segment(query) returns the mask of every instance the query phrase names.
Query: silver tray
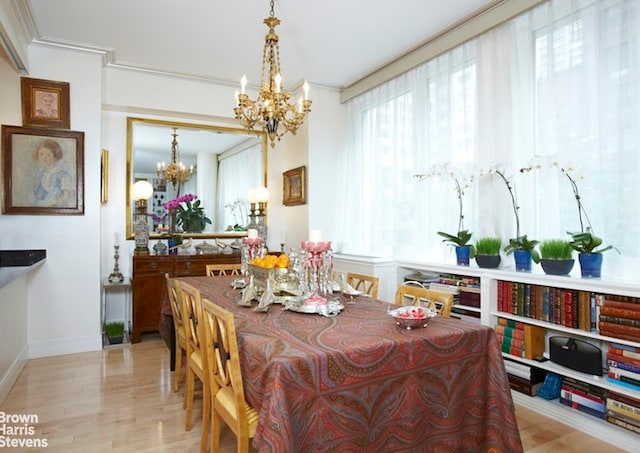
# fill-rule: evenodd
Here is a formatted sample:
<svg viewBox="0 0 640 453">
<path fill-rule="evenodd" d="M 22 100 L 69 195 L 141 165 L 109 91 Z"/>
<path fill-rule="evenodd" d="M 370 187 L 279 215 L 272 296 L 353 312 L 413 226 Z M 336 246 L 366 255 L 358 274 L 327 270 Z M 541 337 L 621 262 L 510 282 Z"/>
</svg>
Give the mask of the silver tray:
<svg viewBox="0 0 640 453">
<path fill-rule="evenodd" d="M 328 317 L 337 316 L 345 306 L 336 299 L 328 300 L 327 304 L 321 305 L 308 305 L 304 303 L 304 300 L 301 299 L 297 300 L 285 300 L 282 302 L 283 310 L 288 310 L 308 314 L 317 314 Z"/>
</svg>

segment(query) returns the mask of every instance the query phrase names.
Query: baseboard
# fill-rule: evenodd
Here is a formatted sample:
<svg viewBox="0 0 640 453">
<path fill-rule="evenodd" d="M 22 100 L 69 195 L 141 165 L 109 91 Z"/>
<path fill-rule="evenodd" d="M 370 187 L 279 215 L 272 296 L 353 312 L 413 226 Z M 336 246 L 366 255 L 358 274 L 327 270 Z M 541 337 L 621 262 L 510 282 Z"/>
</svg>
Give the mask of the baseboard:
<svg viewBox="0 0 640 453">
<path fill-rule="evenodd" d="M 26 346 L 11 365 L 0 381 L 0 405 L 2 405 L 19 377 L 27 362 L 27 349 Z"/>
<path fill-rule="evenodd" d="M 53 356 L 102 350 L 102 335 L 80 338 L 73 338 L 31 343 L 29 345 L 29 351 L 28 358 L 32 359 Z"/>
</svg>

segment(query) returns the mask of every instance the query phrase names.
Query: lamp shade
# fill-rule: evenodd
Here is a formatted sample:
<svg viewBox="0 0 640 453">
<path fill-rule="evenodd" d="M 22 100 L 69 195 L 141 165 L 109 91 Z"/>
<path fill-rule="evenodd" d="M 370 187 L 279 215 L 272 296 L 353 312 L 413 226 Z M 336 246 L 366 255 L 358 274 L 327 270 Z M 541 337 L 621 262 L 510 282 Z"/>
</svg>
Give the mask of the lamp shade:
<svg viewBox="0 0 640 453">
<path fill-rule="evenodd" d="M 132 191 L 132 200 L 147 200 L 152 196 L 153 192 L 153 188 L 152 184 L 145 180 L 141 180 L 133 184 Z"/>
<path fill-rule="evenodd" d="M 260 187 L 256 189 L 256 198 L 258 202 L 267 202 L 269 198 L 269 192 L 267 188 L 265 187 Z"/>
<path fill-rule="evenodd" d="M 246 197 L 247 201 L 252 204 L 257 202 L 256 195 L 256 189 L 254 188 L 250 188 L 247 192 Z"/>
</svg>

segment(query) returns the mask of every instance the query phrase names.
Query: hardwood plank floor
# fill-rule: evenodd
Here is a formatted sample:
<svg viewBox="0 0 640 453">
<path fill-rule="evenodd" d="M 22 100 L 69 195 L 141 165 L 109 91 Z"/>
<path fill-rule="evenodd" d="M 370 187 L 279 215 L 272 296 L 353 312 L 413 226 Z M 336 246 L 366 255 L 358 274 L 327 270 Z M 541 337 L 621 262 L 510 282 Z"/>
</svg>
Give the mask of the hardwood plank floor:
<svg viewBox="0 0 640 453">
<path fill-rule="evenodd" d="M 197 397 L 194 412 L 194 428 L 189 432 L 184 431 L 184 412 L 182 408 L 182 391 L 175 393 L 171 391 L 171 377 L 168 351 L 160 337 L 146 336 L 140 344 L 107 347 L 102 351 L 37 359 L 29 361 L 14 387 L 1 405 L 0 410 L 7 414 L 36 414 L 39 422 L 26 424 L 35 428 L 35 433 L 27 437 L 33 439 L 46 439 L 49 447 L 28 449 L 12 448 L 11 451 L 82 452 L 177 452 L 182 453 L 199 451 L 201 427 L 200 421 L 201 403 Z M 528 452 L 617 452 L 621 450 L 538 414 L 521 406 L 517 406 L 517 416 L 524 448 Z M 224 427 L 220 453 L 235 452 L 235 436 Z"/>
</svg>

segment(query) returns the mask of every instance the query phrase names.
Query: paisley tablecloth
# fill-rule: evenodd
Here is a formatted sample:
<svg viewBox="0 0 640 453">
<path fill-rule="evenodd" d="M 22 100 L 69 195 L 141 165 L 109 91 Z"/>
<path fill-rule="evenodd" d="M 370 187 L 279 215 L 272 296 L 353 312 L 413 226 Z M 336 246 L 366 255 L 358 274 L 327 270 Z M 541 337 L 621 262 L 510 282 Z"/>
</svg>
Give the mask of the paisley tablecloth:
<svg viewBox="0 0 640 453">
<path fill-rule="evenodd" d="M 235 304 L 241 292 L 230 287 L 231 277 L 184 277 L 180 279 L 200 289 L 203 296 L 235 313 L 246 399 L 260 413 L 253 446 L 261 452 L 520 452 L 522 448 L 503 359 L 493 329 L 451 318 L 434 318 L 427 328 L 409 331 L 398 328 L 386 312 L 389 304 L 360 297 L 355 305 L 348 304 L 338 316 L 331 318 L 282 310 L 280 305 L 272 306 L 268 314 Z"/>
</svg>

